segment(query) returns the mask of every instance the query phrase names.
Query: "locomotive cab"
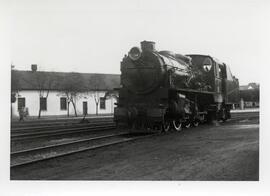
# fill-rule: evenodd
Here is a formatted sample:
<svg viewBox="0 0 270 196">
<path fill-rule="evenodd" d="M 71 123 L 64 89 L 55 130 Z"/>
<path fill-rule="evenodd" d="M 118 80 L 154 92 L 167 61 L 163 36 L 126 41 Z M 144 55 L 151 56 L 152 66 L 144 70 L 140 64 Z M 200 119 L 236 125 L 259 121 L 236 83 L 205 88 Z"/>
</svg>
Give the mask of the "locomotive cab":
<svg viewBox="0 0 270 196">
<path fill-rule="evenodd" d="M 235 78 L 232 74 L 230 70 L 230 67 L 224 63 L 223 62 L 223 66 L 220 66 L 219 69 L 219 73 L 222 80 L 222 86 L 224 98 L 224 102 L 227 104 L 234 104 L 239 102 L 239 84 L 238 79 Z"/>
</svg>

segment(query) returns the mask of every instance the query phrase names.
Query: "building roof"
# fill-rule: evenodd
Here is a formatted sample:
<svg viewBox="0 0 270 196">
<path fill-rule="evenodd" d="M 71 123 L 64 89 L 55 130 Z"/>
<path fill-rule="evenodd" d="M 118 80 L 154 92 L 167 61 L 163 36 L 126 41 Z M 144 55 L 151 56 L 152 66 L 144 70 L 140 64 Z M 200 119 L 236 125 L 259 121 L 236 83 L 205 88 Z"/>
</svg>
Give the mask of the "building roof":
<svg viewBox="0 0 270 196">
<path fill-rule="evenodd" d="M 239 90 L 243 90 L 241 91 L 246 90 L 250 90 L 259 89 L 259 84 L 257 83 L 250 83 L 247 85 L 243 85 L 239 87 Z"/>
<path fill-rule="evenodd" d="M 67 87 L 67 83 L 74 85 L 73 87 L 84 91 L 91 90 L 112 90 L 120 87 L 120 75 L 116 74 L 106 74 L 88 73 L 66 72 L 58 72 L 30 71 L 12 70 L 12 86 L 17 85 L 16 87 L 13 87 L 13 89 L 16 88 L 20 90 L 37 90 L 41 89 L 47 90 L 45 89 L 56 90 L 65 90 Z"/>
</svg>

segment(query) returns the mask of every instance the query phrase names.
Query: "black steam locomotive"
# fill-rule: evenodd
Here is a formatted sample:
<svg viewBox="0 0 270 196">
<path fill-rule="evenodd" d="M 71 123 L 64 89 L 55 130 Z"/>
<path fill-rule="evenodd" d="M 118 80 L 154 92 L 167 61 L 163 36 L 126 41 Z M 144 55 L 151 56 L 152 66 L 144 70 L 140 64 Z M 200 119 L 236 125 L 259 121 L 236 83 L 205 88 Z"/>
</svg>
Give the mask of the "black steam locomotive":
<svg viewBox="0 0 270 196">
<path fill-rule="evenodd" d="M 239 102 L 239 81 L 231 73 L 227 65 L 208 55 L 184 55 L 178 54 L 168 51 L 156 51 L 154 42 L 144 41 L 141 44 L 141 48 L 137 47 L 133 47 L 123 59 L 121 63 L 121 87 L 119 90 L 119 99 L 114 114 L 114 120 L 119 125 L 123 124 L 136 129 L 141 128 L 146 129 L 167 131 L 172 127 L 178 131 L 183 127 L 196 126 L 201 122 L 217 120 L 225 120 L 230 118 L 230 110 L 233 104 Z"/>
</svg>

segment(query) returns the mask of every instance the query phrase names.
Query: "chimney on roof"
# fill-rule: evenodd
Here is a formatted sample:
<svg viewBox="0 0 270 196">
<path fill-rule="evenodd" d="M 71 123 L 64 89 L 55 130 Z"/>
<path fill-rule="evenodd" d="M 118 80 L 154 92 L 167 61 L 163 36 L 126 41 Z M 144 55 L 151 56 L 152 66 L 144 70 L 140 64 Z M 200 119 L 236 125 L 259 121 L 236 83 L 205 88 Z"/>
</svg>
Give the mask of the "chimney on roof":
<svg viewBox="0 0 270 196">
<path fill-rule="evenodd" d="M 31 67 L 32 72 L 36 72 L 37 70 L 37 64 L 32 64 Z"/>
</svg>

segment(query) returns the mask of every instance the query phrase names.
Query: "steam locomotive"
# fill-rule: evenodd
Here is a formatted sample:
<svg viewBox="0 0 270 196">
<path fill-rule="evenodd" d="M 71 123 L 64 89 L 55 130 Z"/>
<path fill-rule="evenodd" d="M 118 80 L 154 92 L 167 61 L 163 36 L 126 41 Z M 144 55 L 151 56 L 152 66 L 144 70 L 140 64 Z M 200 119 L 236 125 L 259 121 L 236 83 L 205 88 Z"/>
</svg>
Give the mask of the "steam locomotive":
<svg viewBox="0 0 270 196">
<path fill-rule="evenodd" d="M 176 54 L 170 51 L 157 51 L 155 48 L 155 42 L 147 41 L 142 41 L 140 47 L 132 47 L 129 52 L 123 59 L 121 63 L 121 88 L 119 88 L 119 99 L 114 112 L 114 121 L 119 125 L 125 125 L 132 128 L 139 129 L 161 130 L 167 132 L 172 128 L 178 132 L 184 127 L 197 126 L 203 122 L 217 120 L 227 120 L 230 116 L 230 112 L 232 105 L 239 102 L 239 82 L 231 73 L 229 66 L 213 57 L 206 55 L 199 55 L 195 54 L 187 55 Z"/>
</svg>

